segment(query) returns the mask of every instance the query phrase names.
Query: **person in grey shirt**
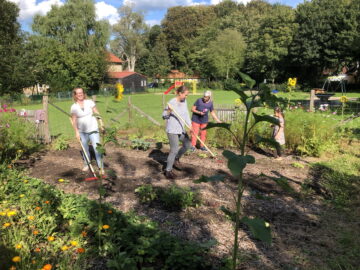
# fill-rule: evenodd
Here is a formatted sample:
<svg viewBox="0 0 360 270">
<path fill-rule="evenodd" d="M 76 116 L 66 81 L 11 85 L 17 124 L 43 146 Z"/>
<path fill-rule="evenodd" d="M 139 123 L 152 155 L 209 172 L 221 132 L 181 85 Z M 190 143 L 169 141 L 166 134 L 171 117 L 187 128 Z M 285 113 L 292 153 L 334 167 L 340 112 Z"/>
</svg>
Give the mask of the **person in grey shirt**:
<svg viewBox="0 0 360 270">
<path fill-rule="evenodd" d="M 178 169 L 181 169 L 180 161 L 179 160 L 186 151 L 191 148 L 191 142 L 185 128 L 184 120 L 188 126 L 191 127 L 191 122 L 187 104 L 186 99 L 189 93 L 188 88 L 184 86 L 180 86 L 176 91 L 176 97 L 172 99 L 168 102 L 171 106 L 166 107 L 163 112 L 163 119 L 167 119 L 166 128 L 166 132 L 169 139 L 170 147 L 170 152 L 167 159 L 167 164 L 166 168 L 165 173 L 166 178 L 171 179 L 177 178 L 173 171 L 173 166 Z M 179 144 L 180 140 L 182 142 L 182 146 L 179 150 Z M 173 109 L 176 113 L 172 112 Z M 178 114 L 181 117 L 177 117 Z"/>
</svg>

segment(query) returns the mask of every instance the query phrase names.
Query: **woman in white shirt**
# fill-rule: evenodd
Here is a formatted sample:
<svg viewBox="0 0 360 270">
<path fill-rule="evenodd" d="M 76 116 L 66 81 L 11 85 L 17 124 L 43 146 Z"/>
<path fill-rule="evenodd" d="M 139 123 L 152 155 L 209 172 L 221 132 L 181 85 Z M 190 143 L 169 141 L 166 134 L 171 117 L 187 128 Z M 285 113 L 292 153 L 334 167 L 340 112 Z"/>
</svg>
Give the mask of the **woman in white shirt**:
<svg viewBox="0 0 360 270">
<path fill-rule="evenodd" d="M 87 156 L 90 157 L 88 143 L 90 140 L 94 150 L 97 163 L 99 169 L 103 170 L 102 157 L 100 153 L 96 149 L 98 143 L 100 143 L 100 137 L 98 123 L 96 118 L 92 113 L 99 115 L 99 113 L 94 102 L 92 100 L 86 99 L 85 91 L 81 88 L 75 88 L 73 91 L 73 98 L 75 102 L 71 107 L 72 122 L 75 133 L 77 139 L 81 141 L 85 149 Z M 83 171 L 87 171 L 89 169 L 84 159 L 84 164 Z M 100 128 L 103 129 L 103 124 L 100 118 Z"/>
</svg>

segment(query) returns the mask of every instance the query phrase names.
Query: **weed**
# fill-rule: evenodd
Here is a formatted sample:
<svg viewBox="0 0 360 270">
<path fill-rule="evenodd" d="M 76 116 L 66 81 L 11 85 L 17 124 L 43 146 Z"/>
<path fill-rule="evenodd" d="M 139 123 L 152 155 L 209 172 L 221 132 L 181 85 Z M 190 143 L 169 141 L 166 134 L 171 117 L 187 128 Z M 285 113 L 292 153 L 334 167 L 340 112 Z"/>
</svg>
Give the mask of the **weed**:
<svg viewBox="0 0 360 270">
<path fill-rule="evenodd" d="M 131 148 L 134 149 L 146 151 L 147 150 L 150 148 L 150 142 L 146 142 L 145 140 L 141 139 L 134 139 L 132 140 L 131 141 Z"/>
<path fill-rule="evenodd" d="M 53 140 L 51 145 L 52 149 L 59 151 L 61 150 L 65 150 L 69 148 L 69 139 L 63 136 L 60 136 Z"/>
<path fill-rule="evenodd" d="M 302 163 L 296 162 L 294 162 L 290 165 L 293 166 L 295 168 L 301 168 L 301 169 L 305 167 Z"/>
<path fill-rule="evenodd" d="M 149 185 L 143 185 L 135 189 L 135 193 L 137 194 L 139 198 L 141 203 L 149 203 L 153 201 L 157 198 L 157 194 L 155 190 L 152 185 L 148 184 Z"/>
</svg>

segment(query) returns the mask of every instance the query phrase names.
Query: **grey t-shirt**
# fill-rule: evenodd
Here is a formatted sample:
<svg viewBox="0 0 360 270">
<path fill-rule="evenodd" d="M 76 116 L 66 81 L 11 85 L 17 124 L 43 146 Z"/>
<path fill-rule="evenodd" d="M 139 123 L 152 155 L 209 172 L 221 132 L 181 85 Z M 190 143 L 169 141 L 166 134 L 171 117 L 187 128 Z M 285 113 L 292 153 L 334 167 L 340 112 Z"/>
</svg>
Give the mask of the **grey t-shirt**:
<svg viewBox="0 0 360 270">
<path fill-rule="evenodd" d="M 167 119 L 166 130 L 167 133 L 176 134 L 181 134 L 186 132 L 185 125 L 183 122 L 183 120 L 185 121 L 188 126 L 191 126 L 191 122 L 187 104 L 186 100 L 182 102 L 177 101 L 177 98 L 173 98 L 168 102 L 176 112 L 182 119 L 184 119 L 182 120 L 177 117 L 175 113 L 171 112 L 169 116 L 167 111 L 168 109 L 168 105 L 163 112 L 163 119 Z"/>
</svg>

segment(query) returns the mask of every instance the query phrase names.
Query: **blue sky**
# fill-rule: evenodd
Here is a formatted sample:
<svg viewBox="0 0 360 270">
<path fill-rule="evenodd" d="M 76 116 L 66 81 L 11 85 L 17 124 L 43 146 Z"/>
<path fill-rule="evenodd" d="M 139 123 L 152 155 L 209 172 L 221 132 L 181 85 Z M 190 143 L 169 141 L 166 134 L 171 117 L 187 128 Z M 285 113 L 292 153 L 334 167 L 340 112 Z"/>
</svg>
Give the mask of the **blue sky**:
<svg viewBox="0 0 360 270">
<path fill-rule="evenodd" d="M 222 0 L 95 0 L 96 12 L 98 19 L 107 19 L 112 25 L 118 20 L 117 9 L 124 4 L 132 4 L 137 9 L 141 9 L 145 11 L 145 19 L 149 25 L 159 24 L 165 15 L 167 8 L 175 6 L 186 6 L 204 4 L 209 5 L 218 3 Z M 7 0 L 15 3 L 19 6 L 20 10 L 19 22 L 20 22 L 24 30 L 29 31 L 31 27 L 32 19 L 35 14 L 46 14 L 50 9 L 52 5 L 62 5 L 66 0 Z M 267 0 L 271 3 L 279 3 L 295 7 L 300 3 L 304 2 L 304 0 Z M 235 2 L 244 3 L 250 2 L 250 0 L 235 0 Z"/>
</svg>

